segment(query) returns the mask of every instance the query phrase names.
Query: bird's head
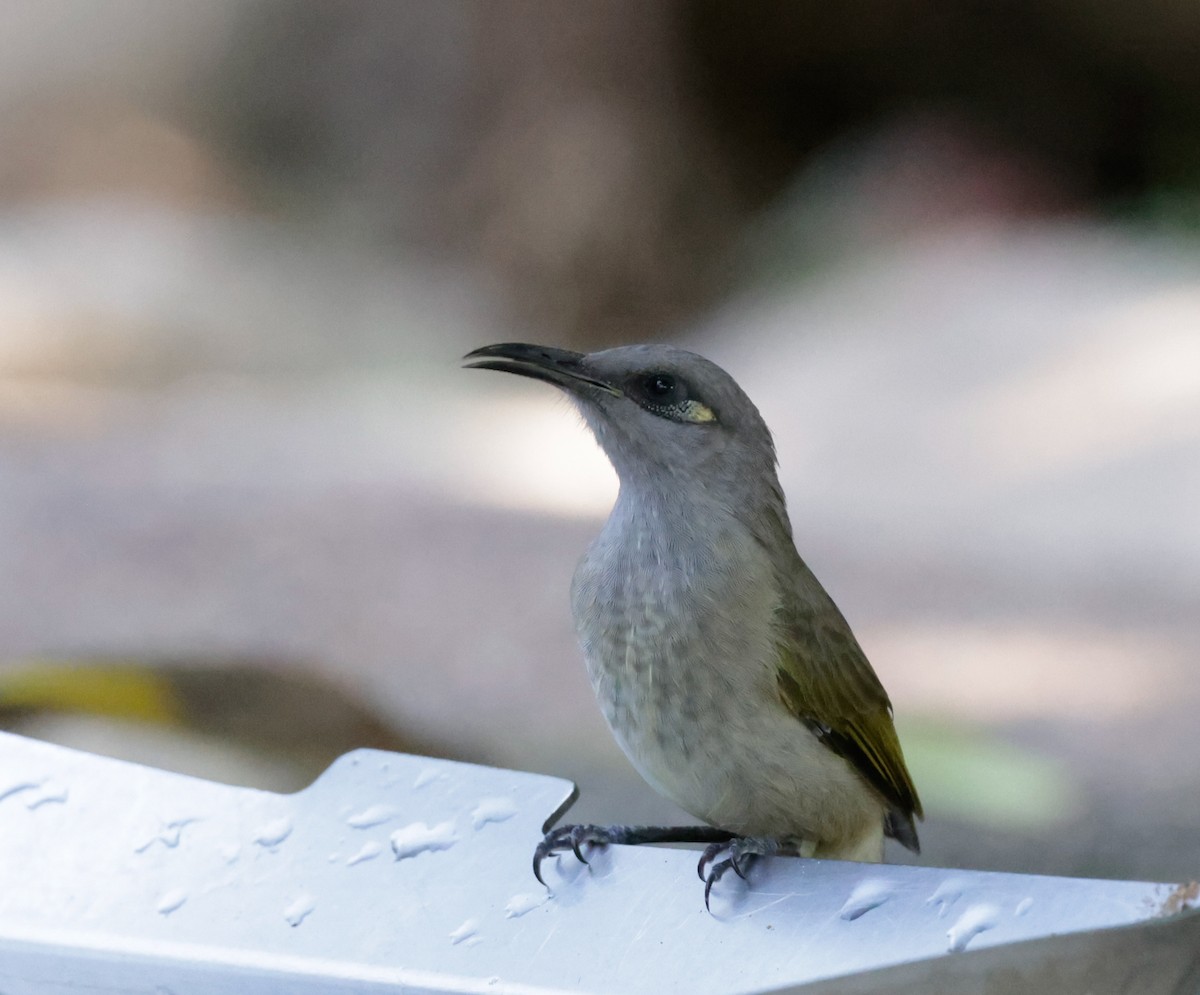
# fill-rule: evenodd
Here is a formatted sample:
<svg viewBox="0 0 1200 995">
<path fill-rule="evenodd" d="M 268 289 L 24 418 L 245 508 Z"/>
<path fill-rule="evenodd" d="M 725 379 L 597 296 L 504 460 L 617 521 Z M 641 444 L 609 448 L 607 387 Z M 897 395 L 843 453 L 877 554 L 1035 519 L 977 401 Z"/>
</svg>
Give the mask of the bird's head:
<svg viewBox="0 0 1200 995">
<path fill-rule="evenodd" d="M 725 501 L 752 500 L 759 484 L 777 493 L 774 447 L 768 430 L 756 407 L 729 374 L 702 356 L 674 347 L 656 344 L 625 346 L 587 354 L 528 344 L 506 343 L 483 347 L 468 354 L 464 361 L 472 368 L 499 370 L 546 381 L 564 390 L 575 403 L 619 475 L 623 487 L 646 488 L 698 487 Z"/>
</svg>

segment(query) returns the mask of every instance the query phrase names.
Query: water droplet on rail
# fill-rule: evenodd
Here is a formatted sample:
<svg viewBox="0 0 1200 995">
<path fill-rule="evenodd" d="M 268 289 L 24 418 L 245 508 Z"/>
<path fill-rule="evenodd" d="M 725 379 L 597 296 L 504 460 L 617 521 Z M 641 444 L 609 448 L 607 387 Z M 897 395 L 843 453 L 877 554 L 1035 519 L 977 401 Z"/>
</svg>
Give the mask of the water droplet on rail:
<svg viewBox="0 0 1200 995">
<path fill-rule="evenodd" d="M 397 861 L 418 855 L 423 852 L 445 850 L 451 847 L 459 840 L 454 834 L 454 823 L 450 820 L 431 827 L 422 822 L 418 822 L 397 830 L 391 834 L 390 842 Z"/>
<path fill-rule="evenodd" d="M 67 787 L 51 780 L 38 786 L 35 794 L 26 801 L 26 808 L 31 811 L 35 810 L 47 804 L 63 804 L 68 800 L 69 792 Z"/>
<path fill-rule="evenodd" d="M 478 830 L 488 823 L 501 822 L 513 817 L 519 811 L 512 799 L 505 797 L 494 797 L 481 800 L 470 815 L 474 829 Z"/>
<path fill-rule="evenodd" d="M 159 830 L 135 848 L 134 853 L 143 853 L 156 843 L 161 843 L 166 849 L 176 849 L 180 844 L 183 828 L 199 820 L 194 817 L 184 817 L 161 823 Z"/>
<path fill-rule="evenodd" d="M 420 771 L 413 783 L 413 789 L 420 789 L 425 787 L 434 781 L 446 777 L 445 772 L 438 768 L 434 767 L 430 767 Z"/>
<path fill-rule="evenodd" d="M 996 926 L 998 921 L 999 911 L 994 905 L 981 903 L 969 907 L 947 933 L 949 952 L 962 952 L 975 936 Z"/>
<path fill-rule="evenodd" d="M 449 934 L 449 939 L 453 945 L 457 945 L 466 940 L 474 938 L 478 939 L 477 934 L 479 927 L 478 921 L 474 919 L 466 919 L 459 927 Z"/>
<path fill-rule="evenodd" d="M 20 793 L 39 788 L 46 782 L 44 780 L 23 780 L 14 782 L 4 787 L 0 788 L 0 802 Z"/>
<path fill-rule="evenodd" d="M 160 898 L 156 906 L 156 911 L 161 915 L 166 916 L 172 913 L 181 907 L 187 900 L 187 893 L 181 889 L 171 889 L 163 894 Z"/>
<path fill-rule="evenodd" d="M 346 866 L 353 866 L 370 860 L 379 856 L 383 849 L 380 843 L 371 841 L 364 844 L 356 853 L 349 857 L 346 861 Z"/>
<path fill-rule="evenodd" d="M 938 909 L 938 918 L 944 918 L 948 912 L 949 908 L 962 896 L 967 884 L 963 878 L 948 877 L 939 885 L 926 901 L 925 905 L 936 905 Z"/>
<path fill-rule="evenodd" d="M 518 918 L 547 902 L 550 896 L 548 892 L 543 891 L 536 893 L 532 892 L 520 893 L 510 899 L 505 908 L 505 918 Z"/>
<path fill-rule="evenodd" d="M 315 900 L 310 894 L 301 894 L 284 910 L 283 917 L 293 928 L 299 926 L 315 909 Z"/>
<path fill-rule="evenodd" d="M 1014 910 L 1014 916 L 1023 916 L 1028 913 L 1033 904 L 1033 900 L 1031 897 L 1027 897 L 1022 900 L 1018 904 Z"/>
<path fill-rule="evenodd" d="M 283 842 L 293 831 L 292 821 L 286 817 L 281 817 L 270 822 L 259 828 L 252 841 L 262 846 L 273 849 Z"/>
<path fill-rule="evenodd" d="M 363 829 L 375 827 L 397 816 L 397 811 L 393 806 L 379 805 L 373 805 L 368 808 L 347 818 L 347 825 L 355 829 Z"/>
<path fill-rule="evenodd" d="M 853 921 L 888 901 L 892 896 L 894 886 L 893 882 L 882 879 L 869 879 L 860 883 L 852 892 L 839 913 L 841 918 L 848 921 Z"/>
</svg>

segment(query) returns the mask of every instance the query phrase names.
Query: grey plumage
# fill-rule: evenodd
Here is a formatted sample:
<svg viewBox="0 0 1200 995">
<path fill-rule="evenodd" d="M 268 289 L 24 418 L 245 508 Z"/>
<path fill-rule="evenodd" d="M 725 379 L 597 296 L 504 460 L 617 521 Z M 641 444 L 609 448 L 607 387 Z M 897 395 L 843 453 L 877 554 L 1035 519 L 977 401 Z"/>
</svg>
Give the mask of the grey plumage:
<svg viewBox="0 0 1200 995">
<path fill-rule="evenodd" d="M 848 859 L 881 860 L 884 831 L 916 850 L 914 820 L 922 812 L 892 726 L 890 701 L 840 612 L 797 553 L 776 472 L 774 442 L 756 407 L 728 374 L 699 355 L 663 345 L 628 346 L 585 355 L 535 346 L 502 343 L 469 354 L 470 364 L 548 380 L 571 395 L 619 475 L 620 491 L 611 515 L 579 565 L 570 591 L 573 615 L 593 688 L 617 741 L 648 782 L 694 816 L 738 836 L 768 837 L 797 852 Z"/>
</svg>

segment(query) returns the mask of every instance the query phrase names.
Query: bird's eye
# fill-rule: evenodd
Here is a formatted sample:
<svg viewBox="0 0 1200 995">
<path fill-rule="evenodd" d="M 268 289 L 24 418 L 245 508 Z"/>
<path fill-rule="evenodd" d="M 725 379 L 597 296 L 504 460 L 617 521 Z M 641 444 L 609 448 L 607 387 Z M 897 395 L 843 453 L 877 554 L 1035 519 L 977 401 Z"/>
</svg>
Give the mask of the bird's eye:
<svg viewBox="0 0 1200 995">
<path fill-rule="evenodd" d="M 678 381 L 672 375 L 664 373 L 651 373 L 644 376 L 643 385 L 646 396 L 651 399 L 660 402 L 670 402 L 678 399 L 679 388 Z"/>
<path fill-rule="evenodd" d="M 641 373 L 634 376 L 628 385 L 629 394 L 635 402 L 654 415 L 678 422 L 702 424 L 716 422 L 716 416 L 710 408 L 692 396 L 688 383 L 674 374 L 659 370 Z"/>
</svg>

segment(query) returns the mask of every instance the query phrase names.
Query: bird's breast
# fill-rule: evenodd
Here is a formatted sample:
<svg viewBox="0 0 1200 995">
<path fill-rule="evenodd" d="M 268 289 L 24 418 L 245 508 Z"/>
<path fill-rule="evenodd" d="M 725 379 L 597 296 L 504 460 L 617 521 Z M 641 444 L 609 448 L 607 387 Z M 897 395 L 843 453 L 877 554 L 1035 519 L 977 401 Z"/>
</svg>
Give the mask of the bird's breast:
<svg viewBox="0 0 1200 995">
<path fill-rule="evenodd" d="M 740 764 L 766 714 L 779 710 L 775 687 L 777 585 L 768 557 L 750 534 L 733 521 L 704 533 L 607 528 L 591 547 L 576 572 L 572 590 L 573 614 L 591 680 L 600 705 L 619 743 L 648 781 L 686 808 L 702 788 L 697 779 L 713 785 Z"/>
</svg>

